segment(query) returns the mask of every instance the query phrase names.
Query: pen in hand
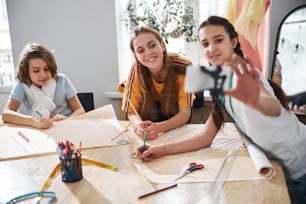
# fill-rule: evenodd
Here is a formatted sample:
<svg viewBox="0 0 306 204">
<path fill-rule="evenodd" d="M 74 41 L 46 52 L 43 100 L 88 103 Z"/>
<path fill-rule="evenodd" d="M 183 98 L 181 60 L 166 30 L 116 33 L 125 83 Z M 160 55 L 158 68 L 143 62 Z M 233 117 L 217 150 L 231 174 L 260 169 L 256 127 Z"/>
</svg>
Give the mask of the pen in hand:
<svg viewBox="0 0 306 204">
<path fill-rule="evenodd" d="M 142 152 L 144 152 L 146 149 L 146 143 L 147 135 L 146 131 L 144 131 L 144 135 L 143 142 Z M 143 163 L 143 159 L 142 157 L 142 161 Z"/>
<path fill-rule="evenodd" d="M 38 116 L 43 117 L 43 115 L 37 110 L 35 110 L 35 112 Z"/>
<path fill-rule="evenodd" d="M 34 110 L 35 116 L 38 116 L 40 118 L 50 119 L 51 115 L 48 109 L 36 110 L 38 109 Z"/>
<path fill-rule="evenodd" d="M 145 151 L 146 149 L 146 144 L 147 134 L 145 130 L 144 133 L 143 146 L 142 151 Z"/>
</svg>

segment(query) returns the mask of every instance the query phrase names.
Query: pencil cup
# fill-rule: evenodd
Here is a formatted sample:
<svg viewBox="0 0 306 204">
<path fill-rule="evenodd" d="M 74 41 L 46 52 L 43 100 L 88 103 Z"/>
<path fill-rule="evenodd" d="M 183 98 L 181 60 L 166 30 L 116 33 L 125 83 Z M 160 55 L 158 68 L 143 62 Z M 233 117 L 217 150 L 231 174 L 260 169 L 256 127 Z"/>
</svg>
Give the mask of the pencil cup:
<svg viewBox="0 0 306 204">
<path fill-rule="evenodd" d="M 73 158 L 60 158 L 61 169 L 61 173 L 62 181 L 67 183 L 71 183 L 79 181 L 83 178 L 82 171 L 82 162 L 81 157 L 77 157 Z"/>
</svg>

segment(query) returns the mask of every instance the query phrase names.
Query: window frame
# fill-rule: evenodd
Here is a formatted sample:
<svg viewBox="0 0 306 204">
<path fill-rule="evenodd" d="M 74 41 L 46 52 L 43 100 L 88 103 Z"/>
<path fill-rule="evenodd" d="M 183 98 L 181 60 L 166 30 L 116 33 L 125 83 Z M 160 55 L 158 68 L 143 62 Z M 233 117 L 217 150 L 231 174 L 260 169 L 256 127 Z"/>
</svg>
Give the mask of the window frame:
<svg viewBox="0 0 306 204">
<path fill-rule="evenodd" d="M 2 71 L 6 73 L 2 76 L 0 76 L 1 77 L 0 82 L 0 93 L 9 93 L 11 90 L 15 82 L 15 70 L 13 57 L 12 52 L 12 48 L 10 35 L 8 19 L 6 3 L 6 0 L 0 0 L 0 37 L 2 42 L 7 42 L 1 44 L 6 46 L 0 47 L 0 72 Z M 4 66 L 3 70 L 1 70 L 1 66 Z M 7 82 L 6 84 L 5 82 L 6 80 Z M 4 83 L 3 82 L 2 80 L 4 80 Z"/>
<path fill-rule="evenodd" d="M 120 82 L 126 79 L 129 71 L 134 60 L 133 54 L 130 50 L 129 46 L 129 42 L 130 38 L 122 21 L 122 17 L 126 7 L 129 2 L 138 3 L 145 0 L 115 0 L 116 16 L 117 39 L 118 61 L 119 80 Z M 228 0 L 220 0 L 216 1 L 204 0 L 185 0 L 185 4 L 194 8 L 194 18 L 196 27 L 192 31 L 197 34 L 197 26 L 206 18 L 211 15 L 218 15 L 223 16 L 225 5 L 227 5 Z M 169 39 L 169 43 L 167 45 L 167 52 L 173 52 L 178 53 L 183 55 L 189 59 L 195 64 L 208 65 L 208 63 L 201 53 L 200 49 L 200 45 L 198 40 L 194 42 L 187 42 L 183 39 Z M 182 47 L 176 47 L 179 41 L 184 41 L 181 43 Z"/>
</svg>

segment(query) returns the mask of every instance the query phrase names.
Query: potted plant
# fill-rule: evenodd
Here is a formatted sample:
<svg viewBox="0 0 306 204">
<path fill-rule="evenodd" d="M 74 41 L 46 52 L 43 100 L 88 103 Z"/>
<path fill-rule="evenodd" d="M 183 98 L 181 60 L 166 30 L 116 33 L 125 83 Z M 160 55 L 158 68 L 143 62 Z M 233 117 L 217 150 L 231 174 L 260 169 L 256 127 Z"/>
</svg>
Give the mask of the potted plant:
<svg viewBox="0 0 306 204">
<path fill-rule="evenodd" d="M 147 26 L 155 29 L 163 36 L 166 43 L 168 43 L 168 38 L 182 38 L 189 42 L 195 41 L 197 39 L 193 34 L 193 27 L 195 27 L 195 23 L 193 17 L 193 8 L 184 5 L 184 0 L 166 0 L 162 1 L 158 0 L 148 1 L 152 4 L 149 5 L 147 1 L 135 5 L 130 2 L 128 3 L 127 8 L 123 15 L 123 21 L 128 33 L 130 33 L 138 26 Z"/>
</svg>

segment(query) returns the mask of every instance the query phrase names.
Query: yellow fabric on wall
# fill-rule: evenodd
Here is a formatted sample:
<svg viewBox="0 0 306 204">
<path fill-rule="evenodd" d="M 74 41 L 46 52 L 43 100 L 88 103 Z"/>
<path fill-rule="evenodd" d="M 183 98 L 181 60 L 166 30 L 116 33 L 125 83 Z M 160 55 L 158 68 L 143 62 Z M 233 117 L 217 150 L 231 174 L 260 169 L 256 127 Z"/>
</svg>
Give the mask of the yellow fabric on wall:
<svg viewBox="0 0 306 204">
<path fill-rule="evenodd" d="M 227 9 L 226 7 L 224 17 L 229 20 L 230 23 L 234 24 L 237 18 L 237 0 L 229 0 L 227 4 Z"/>
<path fill-rule="evenodd" d="M 242 34 L 250 43 L 253 48 L 255 48 L 257 44 L 258 27 L 259 25 L 263 20 L 265 13 L 265 0 L 248 0 L 250 1 L 245 1 L 241 13 L 238 18 L 234 25 L 237 31 L 238 32 Z"/>
</svg>

